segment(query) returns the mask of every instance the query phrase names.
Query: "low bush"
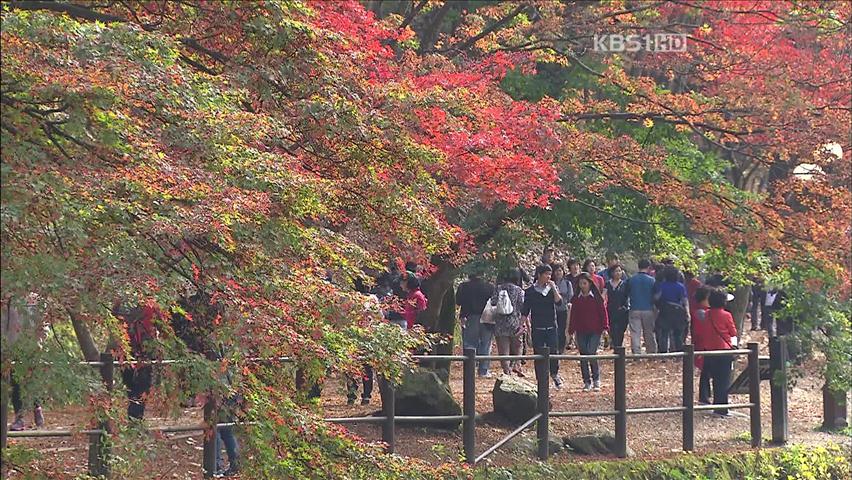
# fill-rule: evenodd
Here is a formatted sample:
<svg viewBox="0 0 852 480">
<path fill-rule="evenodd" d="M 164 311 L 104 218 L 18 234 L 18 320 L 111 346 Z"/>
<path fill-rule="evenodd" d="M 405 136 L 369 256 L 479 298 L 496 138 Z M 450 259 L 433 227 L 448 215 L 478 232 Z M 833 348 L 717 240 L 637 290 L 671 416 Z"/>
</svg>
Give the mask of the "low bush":
<svg viewBox="0 0 852 480">
<path fill-rule="evenodd" d="M 546 478 L 550 480 L 697 480 L 774 480 L 779 479 L 852 480 L 852 462 L 848 446 L 830 444 L 825 446 L 799 446 L 735 453 L 723 453 L 703 455 L 685 454 L 668 460 L 652 461 L 631 460 L 557 464 L 551 463 L 541 463 L 503 467 L 478 468 L 475 473 L 475 479 L 490 480 L 518 480 Z"/>
</svg>

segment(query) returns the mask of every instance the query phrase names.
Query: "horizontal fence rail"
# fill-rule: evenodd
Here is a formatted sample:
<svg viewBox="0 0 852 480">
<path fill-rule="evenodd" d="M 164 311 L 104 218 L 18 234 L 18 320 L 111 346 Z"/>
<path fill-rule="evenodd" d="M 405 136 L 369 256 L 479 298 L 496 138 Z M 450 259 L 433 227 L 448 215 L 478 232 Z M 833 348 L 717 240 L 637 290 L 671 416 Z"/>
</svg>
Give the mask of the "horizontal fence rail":
<svg viewBox="0 0 852 480">
<path fill-rule="evenodd" d="M 341 424 L 381 424 L 383 440 L 389 453 L 395 450 L 395 424 L 462 422 L 465 462 L 475 466 L 532 425 L 537 423 L 538 455 L 542 460 L 548 457 L 549 418 L 588 417 L 615 417 L 616 456 L 625 457 L 627 453 L 627 415 L 646 414 L 683 413 L 683 451 L 694 450 L 694 412 L 727 409 L 750 409 L 751 445 L 758 448 L 761 444 L 759 366 L 760 360 L 770 359 L 773 373 L 780 371 L 786 379 L 786 343 L 784 337 L 771 339 L 770 357 L 759 356 L 757 343 L 749 343 L 748 349 L 701 351 L 695 352 L 692 345 L 685 345 L 683 352 L 627 355 L 624 347 L 617 347 L 614 354 L 584 355 L 551 355 L 546 348 L 533 355 L 476 355 L 474 350 L 465 350 L 465 355 L 412 355 L 412 360 L 463 362 L 463 414 L 444 416 L 395 416 L 395 386 L 379 376 L 382 405 L 381 416 L 343 417 L 325 418 L 327 422 Z M 536 380 L 539 394 L 538 411 L 535 415 L 479 455 L 475 452 L 475 422 L 482 417 L 475 411 L 476 362 L 480 360 L 531 360 L 535 362 Z M 615 404 L 612 410 L 588 411 L 550 411 L 549 384 L 549 360 L 566 361 L 595 360 L 614 361 L 614 381 Z M 625 362 L 635 360 L 663 360 L 681 357 L 683 364 L 683 405 L 677 406 L 627 408 Z M 699 355 L 704 357 L 748 355 L 749 401 L 744 403 L 694 405 L 694 358 Z M 6 432 L 4 422 L 3 437 L 19 438 L 72 437 L 78 435 L 90 437 L 89 469 L 91 474 L 109 476 L 106 459 L 109 454 L 104 438 L 112 433 L 103 422 L 97 428 L 82 430 L 67 429 Z M 216 416 L 213 400 L 209 398 L 204 407 L 205 423 L 192 425 L 152 426 L 147 431 L 164 433 L 205 432 L 202 467 L 205 478 L 211 478 L 215 469 L 214 439 L 218 428 L 253 424 L 257 422 L 211 422 Z M 102 354 L 100 361 L 82 361 L 77 363 L 100 368 L 103 381 L 108 390 L 113 389 L 114 366 L 167 365 L 186 362 L 190 360 L 114 360 L 110 354 Z M 786 380 L 772 383 L 773 443 L 786 443 Z M 249 357 L 242 360 L 252 362 L 296 362 L 292 356 Z"/>
</svg>

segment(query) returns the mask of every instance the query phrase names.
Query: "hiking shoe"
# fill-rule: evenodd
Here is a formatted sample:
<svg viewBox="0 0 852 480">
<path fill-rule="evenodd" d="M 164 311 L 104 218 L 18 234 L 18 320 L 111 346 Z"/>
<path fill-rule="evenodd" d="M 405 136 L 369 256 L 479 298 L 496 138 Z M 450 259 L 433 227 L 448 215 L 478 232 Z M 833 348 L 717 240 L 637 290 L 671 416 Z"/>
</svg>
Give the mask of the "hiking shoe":
<svg viewBox="0 0 852 480">
<path fill-rule="evenodd" d="M 493 378 L 493 376 L 490 372 L 486 372 L 484 373 L 479 373 L 478 376 L 480 378 L 484 378 L 488 379 Z"/>
<path fill-rule="evenodd" d="M 561 389 L 564 383 L 563 379 L 558 375 L 554 375 L 552 378 L 554 382 L 555 387 L 557 390 Z"/>
<path fill-rule="evenodd" d="M 714 416 L 727 419 L 728 418 L 732 418 L 733 416 L 730 412 L 726 411 L 727 412 L 718 412 L 714 411 L 713 414 Z"/>
<path fill-rule="evenodd" d="M 350 405 L 354 405 L 355 401 L 355 398 L 353 397 L 349 398 L 347 398 L 347 405 L 352 406 Z"/>
<path fill-rule="evenodd" d="M 223 477 L 231 477 L 236 476 L 239 472 L 240 470 L 238 466 L 229 466 L 229 468 L 222 473 Z"/>
<path fill-rule="evenodd" d="M 597 392 L 601 390 L 601 385 L 600 380 L 595 380 L 593 386 L 593 390 Z"/>
<path fill-rule="evenodd" d="M 37 428 L 43 427 L 45 422 L 44 419 L 42 407 L 39 406 L 35 408 L 34 413 L 34 421 Z"/>
<path fill-rule="evenodd" d="M 584 383 L 583 391 L 586 392 L 587 392 L 591 391 L 592 387 L 592 384 L 590 383 Z"/>
<path fill-rule="evenodd" d="M 362 398 L 361 401 L 361 405 L 369 405 L 370 403 L 370 399 L 368 398 Z"/>
<path fill-rule="evenodd" d="M 12 424 L 9 428 L 10 431 L 22 431 L 26 428 L 25 427 L 22 415 L 16 415 L 15 418 L 14 422 Z"/>
<path fill-rule="evenodd" d="M 697 403 L 700 405 L 706 405 L 710 404 L 710 401 L 708 400 L 699 399 Z"/>
</svg>

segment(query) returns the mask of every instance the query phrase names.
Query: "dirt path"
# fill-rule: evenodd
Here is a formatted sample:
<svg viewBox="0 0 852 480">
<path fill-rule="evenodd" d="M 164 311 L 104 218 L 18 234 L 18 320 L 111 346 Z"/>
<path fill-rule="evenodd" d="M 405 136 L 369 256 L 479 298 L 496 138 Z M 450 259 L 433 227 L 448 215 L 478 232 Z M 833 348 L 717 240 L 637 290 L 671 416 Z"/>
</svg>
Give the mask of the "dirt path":
<svg viewBox="0 0 852 480">
<path fill-rule="evenodd" d="M 628 407 L 676 406 L 681 403 L 681 362 L 677 360 L 627 362 Z M 168 478 L 183 479 L 200 478 L 202 437 L 199 433 L 166 435 L 149 443 L 146 456 L 153 471 L 141 478 Z M 821 423 L 821 380 L 813 374 L 799 379 L 789 394 L 791 443 L 818 444 L 830 441 L 852 445 L 851 437 L 816 431 Z M 628 444 L 638 458 L 656 458 L 674 455 L 681 451 L 681 414 L 636 414 L 628 417 Z M 554 410 L 610 410 L 614 405 L 612 362 L 601 362 L 602 392 L 581 392 L 582 383 L 577 362 L 563 361 L 559 370 L 567 383 L 561 391 L 551 390 Z M 397 432 L 397 453 L 417 457 L 435 463 L 460 460 L 462 452 L 461 431 L 399 426 Z M 696 453 L 748 449 L 749 420 L 745 409 L 732 418 L 722 419 L 707 413 L 697 413 L 695 419 Z M 41 450 L 42 458 L 37 464 L 42 471 L 51 472 L 51 478 L 71 478 L 86 471 L 87 443 L 84 438 L 54 438 L 50 439 L 11 439 L 10 443 L 27 445 Z M 368 415 L 380 408 L 378 390 L 374 391 L 373 404 L 366 406 L 346 406 L 344 384 L 340 378 L 332 378 L 325 386 L 321 404 L 328 417 Z M 560 436 L 592 432 L 614 432 L 613 418 L 551 418 L 551 430 Z M 482 452 L 512 430 L 511 426 L 493 419 L 487 419 L 477 424 L 477 452 Z M 82 406 L 47 412 L 49 428 L 84 428 L 88 417 Z M 493 410 L 491 395 L 494 379 L 477 379 L 477 413 L 483 414 Z M 162 424 L 194 424 L 202 422 L 200 408 L 183 409 L 181 420 L 164 418 L 154 410 L 148 422 Z M 761 383 L 763 437 L 771 436 L 768 381 Z M 501 449 L 489 461 L 497 466 L 532 459 L 529 455 Z M 350 429 L 368 441 L 380 441 L 380 427 L 371 425 L 353 425 Z M 451 389 L 460 402 L 462 389 L 460 363 L 455 363 L 451 376 Z M 578 461 L 581 457 L 563 452 L 552 457 L 553 462 Z M 814 360 L 805 365 L 805 372 L 818 372 L 818 361 Z M 747 395 L 731 397 L 731 403 L 747 403 Z M 765 337 L 759 332 L 753 339 L 765 346 Z M 737 373 L 744 368 L 746 357 L 742 357 L 736 367 Z M 526 366 L 528 378 L 532 377 L 532 363 Z M 12 471 L 7 478 L 21 478 Z"/>
</svg>

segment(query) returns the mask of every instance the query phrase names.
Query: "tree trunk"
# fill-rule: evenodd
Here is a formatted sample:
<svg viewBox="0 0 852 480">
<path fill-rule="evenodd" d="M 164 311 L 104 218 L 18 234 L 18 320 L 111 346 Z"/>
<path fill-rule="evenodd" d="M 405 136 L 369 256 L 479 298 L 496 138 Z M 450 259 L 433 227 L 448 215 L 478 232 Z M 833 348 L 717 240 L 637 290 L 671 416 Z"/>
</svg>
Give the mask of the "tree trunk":
<svg viewBox="0 0 852 480">
<path fill-rule="evenodd" d="M 456 267 L 441 259 L 433 259 L 433 263 L 438 267 L 434 274 L 423 283 L 423 290 L 428 299 L 427 310 L 421 313 L 418 320 L 428 332 L 439 334 L 444 337 L 443 341 L 437 344 L 434 349 L 434 353 L 440 355 L 448 355 L 453 353 L 454 337 L 457 321 L 454 289 L 453 284 L 457 271 Z M 430 362 L 426 367 L 435 368 L 442 368 L 449 371 L 450 362 Z"/>
<path fill-rule="evenodd" d="M 428 299 L 427 309 L 420 314 L 418 318 L 419 323 L 423 325 L 427 332 L 434 333 L 442 333 L 452 335 L 455 325 L 454 319 L 451 326 L 442 321 L 441 314 L 445 299 L 448 290 L 452 290 L 455 277 L 458 269 L 443 259 L 433 259 L 433 264 L 437 266 L 436 270 L 423 284 L 423 291 Z"/>
<path fill-rule="evenodd" d="M 79 345 L 86 361 L 100 361 L 100 352 L 96 344 L 89 328 L 80 314 L 74 311 L 70 308 L 66 308 L 68 313 Z"/>
<path fill-rule="evenodd" d="M 748 308 L 748 304 L 751 293 L 751 286 L 741 286 L 736 288 L 733 293 L 735 297 L 733 301 L 729 304 L 730 311 L 734 319 L 736 325 L 738 337 L 742 339 L 744 337 L 745 315 Z"/>
</svg>

